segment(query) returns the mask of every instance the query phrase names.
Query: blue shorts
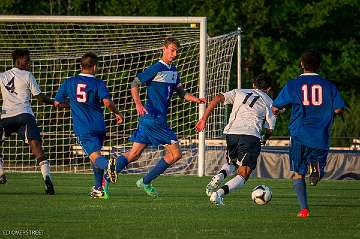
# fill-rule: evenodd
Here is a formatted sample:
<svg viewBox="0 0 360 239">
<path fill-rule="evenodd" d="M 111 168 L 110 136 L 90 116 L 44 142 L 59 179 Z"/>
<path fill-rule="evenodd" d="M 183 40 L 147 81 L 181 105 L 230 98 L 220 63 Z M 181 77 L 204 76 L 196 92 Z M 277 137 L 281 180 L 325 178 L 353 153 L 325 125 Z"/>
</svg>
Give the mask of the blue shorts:
<svg viewBox="0 0 360 239">
<path fill-rule="evenodd" d="M 169 126 L 164 118 L 150 115 L 146 114 L 139 118 L 138 128 L 134 131 L 132 135 L 129 139 L 130 141 L 153 146 L 163 145 L 176 143 L 178 141 L 176 135 Z"/>
<path fill-rule="evenodd" d="M 312 163 L 319 164 L 320 172 L 320 177 L 324 177 L 324 169 L 326 164 L 328 152 L 328 150 L 308 147 L 295 140 L 291 139 L 290 150 L 289 148 L 290 167 L 290 171 L 296 172 L 304 176 L 307 174 L 309 164 Z"/>
<path fill-rule="evenodd" d="M 2 134 L 0 140 L 1 142 L 3 138 L 9 137 L 13 132 L 16 132 L 22 140 L 23 140 L 27 143 L 31 140 L 36 140 L 40 142 L 41 142 L 41 137 L 39 128 L 37 126 L 35 118 L 32 114 L 27 113 L 23 113 L 12 117 L 4 118 L 0 120 L 0 131 L 2 131 Z"/>
<path fill-rule="evenodd" d="M 77 138 L 79 143 L 83 149 L 86 155 L 88 156 L 94 152 L 101 151 L 105 137 L 105 132 L 101 133 L 91 133 L 83 135 L 77 135 Z"/>
</svg>

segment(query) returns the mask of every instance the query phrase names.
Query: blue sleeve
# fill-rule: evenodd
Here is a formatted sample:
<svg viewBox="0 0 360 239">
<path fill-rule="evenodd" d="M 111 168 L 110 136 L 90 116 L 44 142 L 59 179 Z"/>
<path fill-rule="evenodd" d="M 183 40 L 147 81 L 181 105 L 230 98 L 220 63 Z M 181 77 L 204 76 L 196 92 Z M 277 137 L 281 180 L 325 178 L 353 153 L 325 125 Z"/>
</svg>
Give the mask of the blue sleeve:
<svg viewBox="0 0 360 239">
<path fill-rule="evenodd" d="M 147 68 L 142 72 L 141 72 L 136 75 L 139 80 L 140 80 L 143 85 L 151 82 L 152 80 L 159 71 L 158 67 L 157 67 L 155 63 Z"/>
<path fill-rule="evenodd" d="M 59 89 L 58 89 L 55 97 L 55 101 L 63 103 L 68 96 L 67 93 L 67 85 L 68 80 L 65 80 L 61 85 Z"/>
<path fill-rule="evenodd" d="M 332 110 L 339 109 L 344 109 L 345 107 L 345 103 L 340 93 L 336 87 L 334 85 L 334 94 L 333 103 L 334 109 Z"/>
<path fill-rule="evenodd" d="M 102 99 L 111 99 L 111 96 L 105 84 L 102 80 L 99 80 L 98 88 L 98 92 L 97 93 L 99 98 Z"/>
<path fill-rule="evenodd" d="M 291 103 L 291 98 L 290 96 L 289 87 L 287 83 L 282 89 L 279 94 L 273 102 L 273 106 L 279 108 L 281 108 Z"/>
</svg>

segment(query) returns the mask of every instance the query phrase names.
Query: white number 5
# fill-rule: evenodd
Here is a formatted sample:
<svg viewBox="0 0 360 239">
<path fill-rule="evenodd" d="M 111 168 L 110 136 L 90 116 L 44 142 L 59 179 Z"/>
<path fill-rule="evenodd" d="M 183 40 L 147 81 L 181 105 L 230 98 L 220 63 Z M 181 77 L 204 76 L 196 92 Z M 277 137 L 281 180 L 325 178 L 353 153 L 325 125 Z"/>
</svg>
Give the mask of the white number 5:
<svg viewBox="0 0 360 239">
<path fill-rule="evenodd" d="M 77 84 L 77 87 L 76 98 L 78 102 L 85 103 L 87 100 L 87 95 L 85 91 L 84 91 L 87 85 L 85 84 Z"/>
</svg>

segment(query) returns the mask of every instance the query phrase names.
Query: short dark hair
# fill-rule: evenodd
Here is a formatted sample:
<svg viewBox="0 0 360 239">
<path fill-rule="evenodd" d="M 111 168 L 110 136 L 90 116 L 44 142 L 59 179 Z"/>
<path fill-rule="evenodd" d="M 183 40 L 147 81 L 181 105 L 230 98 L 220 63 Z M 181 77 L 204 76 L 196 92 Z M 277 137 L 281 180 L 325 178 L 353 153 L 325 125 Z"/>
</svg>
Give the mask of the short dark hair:
<svg viewBox="0 0 360 239">
<path fill-rule="evenodd" d="M 164 41 L 163 45 L 166 47 L 171 44 L 173 44 L 178 48 L 180 48 L 181 47 L 180 42 L 175 38 L 177 37 L 170 36 L 168 37 L 166 37 Z"/>
<path fill-rule="evenodd" d="M 18 48 L 20 49 L 15 49 L 12 53 L 12 55 L 13 63 L 16 64 L 16 61 L 19 59 L 26 57 L 30 58 L 30 51 L 28 49 L 24 49 Z"/>
<path fill-rule="evenodd" d="M 265 90 L 272 86 L 272 78 L 268 75 L 261 73 L 263 74 L 259 74 L 253 81 L 254 86 L 256 89 Z"/>
<path fill-rule="evenodd" d="M 87 52 L 89 53 L 84 54 L 81 59 L 81 66 L 86 69 L 93 67 L 95 64 L 96 66 L 98 61 L 98 57 L 95 53 L 91 52 Z"/>
<path fill-rule="evenodd" d="M 321 55 L 317 50 L 313 49 L 308 49 L 302 54 L 301 59 L 301 60 L 304 70 L 315 72 L 319 70 L 321 61 Z"/>
</svg>

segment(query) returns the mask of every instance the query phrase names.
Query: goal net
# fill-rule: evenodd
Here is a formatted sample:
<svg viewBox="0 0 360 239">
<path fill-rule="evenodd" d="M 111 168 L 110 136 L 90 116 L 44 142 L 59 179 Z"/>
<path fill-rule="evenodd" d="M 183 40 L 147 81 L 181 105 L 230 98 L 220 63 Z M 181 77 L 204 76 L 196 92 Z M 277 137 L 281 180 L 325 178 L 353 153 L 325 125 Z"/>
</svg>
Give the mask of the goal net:
<svg viewBox="0 0 360 239">
<path fill-rule="evenodd" d="M 39 83 L 43 92 L 49 96 L 54 97 L 61 83 L 67 78 L 79 73 L 79 61 L 82 55 L 89 51 L 95 52 L 99 57 L 97 77 L 105 81 L 116 105 L 125 117 L 125 124 L 117 127 L 110 112 L 105 111 L 105 119 L 108 132 L 102 153 L 108 156 L 113 146 L 119 154 L 131 148 L 128 138 L 137 126 L 137 113 L 130 93 L 130 84 L 136 74 L 161 58 L 161 45 L 165 37 L 171 35 L 177 37 L 182 46 L 175 63 L 180 73 L 182 83 L 187 92 L 199 97 L 200 59 L 200 25 L 196 23 L 150 23 L 132 22 L 126 23 L 66 21 L 67 17 L 62 17 L 60 21 L 39 21 L 27 19 L 20 21 L 0 19 L 0 68 L 1 72 L 12 68 L 11 52 L 16 48 L 27 48 L 31 51 L 32 61 L 31 70 Z M 32 100 L 32 105 L 43 139 L 43 147 L 54 172 L 90 172 L 90 160 L 85 156 L 72 130 L 70 109 L 61 109 L 43 105 L 36 100 Z M 173 97 L 168 118 L 169 124 L 176 133 L 181 143 L 183 158 L 170 168 L 166 173 L 177 174 L 197 174 L 199 151 L 198 144 L 199 138 L 193 129 L 199 117 L 198 105 Z M 239 32 L 233 32 L 225 35 L 206 38 L 206 96 L 209 100 L 217 94 L 228 90 L 232 59 Z M 34 171 L 39 170 L 28 146 L 14 134 L 3 142 L 1 149 L 5 170 L 18 171 Z M 145 173 L 160 158 L 164 155 L 164 148 L 161 146 L 156 148 L 148 147 L 138 161 L 129 165 L 123 173 Z M 206 138 L 213 139 L 221 137 L 227 116 L 225 107 L 217 107 L 208 122 Z M 141 88 L 140 93 L 143 102 L 145 97 L 145 89 Z"/>
</svg>

